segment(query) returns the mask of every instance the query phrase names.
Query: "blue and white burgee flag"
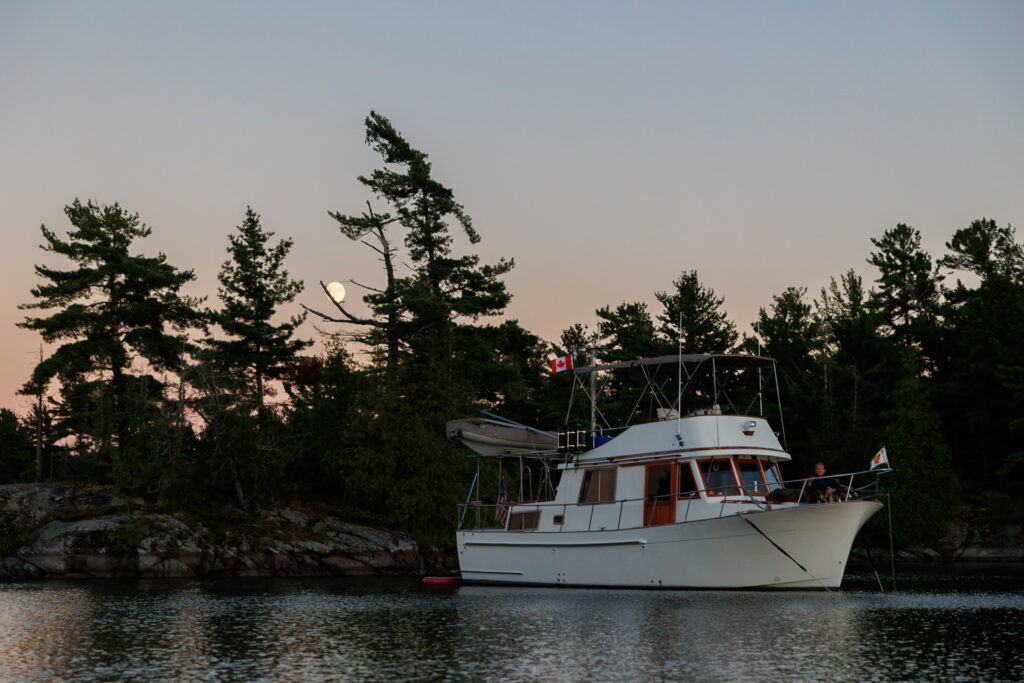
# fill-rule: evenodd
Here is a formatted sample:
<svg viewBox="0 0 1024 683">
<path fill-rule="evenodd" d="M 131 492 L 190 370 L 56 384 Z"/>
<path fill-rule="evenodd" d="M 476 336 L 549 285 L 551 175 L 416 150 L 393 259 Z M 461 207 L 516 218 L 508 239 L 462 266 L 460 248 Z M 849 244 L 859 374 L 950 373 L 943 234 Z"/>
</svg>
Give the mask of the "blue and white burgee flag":
<svg viewBox="0 0 1024 683">
<path fill-rule="evenodd" d="M 885 447 L 883 446 L 873 457 L 870 464 L 870 471 L 882 466 L 887 467 L 889 464 Z"/>
</svg>

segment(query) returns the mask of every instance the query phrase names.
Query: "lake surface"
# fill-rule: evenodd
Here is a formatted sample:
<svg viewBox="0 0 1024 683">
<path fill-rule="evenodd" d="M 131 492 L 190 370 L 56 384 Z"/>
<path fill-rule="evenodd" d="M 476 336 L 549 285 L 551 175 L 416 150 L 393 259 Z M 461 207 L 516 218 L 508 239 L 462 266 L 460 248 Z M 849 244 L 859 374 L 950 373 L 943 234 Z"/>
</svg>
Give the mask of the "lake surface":
<svg viewBox="0 0 1024 683">
<path fill-rule="evenodd" d="M 410 579 L 366 579 L 0 583 L 0 680 L 345 680 L 564 680 L 935 681 L 1024 680 L 1024 570 L 995 568 L 972 573 L 914 570 L 899 571 L 897 593 L 879 593 L 874 574 L 850 574 L 841 592 L 802 593 L 556 589 L 487 587 L 427 588 Z"/>
</svg>

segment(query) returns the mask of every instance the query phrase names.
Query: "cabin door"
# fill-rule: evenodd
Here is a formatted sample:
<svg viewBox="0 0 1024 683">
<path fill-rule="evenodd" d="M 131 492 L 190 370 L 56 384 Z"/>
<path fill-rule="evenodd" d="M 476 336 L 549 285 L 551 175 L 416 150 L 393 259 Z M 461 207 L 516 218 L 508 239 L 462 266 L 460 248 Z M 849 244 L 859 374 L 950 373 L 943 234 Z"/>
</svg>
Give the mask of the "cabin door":
<svg viewBox="0 0 1024 683">
<path fill-rule="evenodd" d="M 675 522 L 676 494 L 674 483 L 676 479 L 673 475 L 675 465 L 671 463 L 649 464 L 646 469 L 646 479 L 644 525 L 651 526 L 669 524 Z"/>
</svg>

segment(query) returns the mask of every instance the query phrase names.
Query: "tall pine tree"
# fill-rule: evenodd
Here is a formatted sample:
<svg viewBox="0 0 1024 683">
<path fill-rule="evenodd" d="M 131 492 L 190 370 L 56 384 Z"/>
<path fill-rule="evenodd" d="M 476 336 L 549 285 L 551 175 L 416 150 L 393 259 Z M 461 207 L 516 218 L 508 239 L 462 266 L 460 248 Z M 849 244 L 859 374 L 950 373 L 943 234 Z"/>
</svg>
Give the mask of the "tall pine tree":
<svg viewBox="0 0 1024 683">
<path fill-rule="evenodd" d="M 886 327 L 897 342 L 906 344 L 918 350 L 929 362 L 937 339 L 939 296 L 942 278 L 930 255 L 921 248 L 920 231 L 901 223 L 883 233 L 881 239 L 872 238 L 871 243 L 879 250 L 871 253 L 868 262 L 878 268 L 879 276 L 876 281 L 878 288 L 871 296 L 871 303 L 881 315 Z"/>
<path fill-rule="evenodd" d="M 381 156 L 383 166 L 358 179 L 381 205 L 358 215 L 331 212 L 346 238 L 367 244 L 384 264 L 384 283 L 369 288 L 363 299 L 370 311 L 364 317 L 350 312 L 347 302 L 334 302 L 341 316 L 311 311 L 325 319 L 346 324 L 385 367 L 375 391 L 362 395 L 355 414 L 350 414 L 349 448 L 324 467 L 339 472 L 348 502 L 386 511 L 396 523 L 429 536 L 429 529 L 447 528 L 446 506 L 453 504 L 467 467 L 465 454 L 445 441 L 444 422 L 486 406 L 490 408 L 509 402 L 524 412 L 536 412 L 535 391 L 542 364 L 529 356 L 540 353 L 541 344 L 512 321 L 497 327 L 479 324 L 481 319 L 501 314 L 511 299 L 501 278 L 514 266 L 510 259 L 483 265 L 477 255 L 456 253 L 454 232 L 460 231 L 472 245 L 481 239 L 451 189 L 435 179 L 427 154 L 412 147 L 387 118 L 373 111 L 366 119 L 366 142 Z M 400 264 L 408 269 L 397 273 Z"/>
<path fill-rule="evenodd" d="M 989 480 L 1021 465 L 1018 457 L 1021 425 L 1013 420 L 1012 408 L 1020 405 L 1017 384 L 1024 365 L 1020 342 L 1024 334 L 1024 245 L 1018 243 L 1012 226 L 1000 226 L 992 219 L 980 219 L 957 231 L 946 245 L 949 253 L 940 260 L 941 265 L 954 271 L 966 271 L 979 279 L 976 287 L 969 287 L 958 279 L 955 288 L 945 290 L 943 338 L 943 353 L 934 379 L 937 407 L 946 418 L 943 422 L 959 474 L 965 480 Z"/>
<path fill-rule="evenodd" d="M 274 319 L 282 305 L 292 302 L 303 289 L 302 282 L 291 279 L 283 264 L 293 244 L 288 238 L 270 245 L 274 233 L 262 229 L 259 215 L 247 206 L 245 217 L 235 234 L 229 235 L 228 252 L 231 258 L 223 263 L 218 278 L 220 285 L 217 291 L 223 307 L 212 316 L 228 338 L 209 340 L 216 368 L 224 373 L 222 384 L 239 390 L 238 398 L 247 402 L 263 414 L 268 389 L 267 378 L 278 368 L 294 360 L 297 353 L 308 346 L 310 342 L 293 338 L 295 331 L 304 319 L 305 313 L 276 324 Z"/>
<path fill-rule="evenodd" d="M 152 442 L 145 428 L 161 398 L 160 383 L 150 376 L 132 374 L 133 362 L 142 361 L 156 372 L 177 369 L 183 362 L 187 328 L 201 325 L 200 300 L 180 294 L 183 286 L 194 279 L 193 271 L 182 271 L 167 263 L 164 254 L 151 257 L 131 252 L 135 241 L 150 236 L 151 230 L 117 204 L 101 206 L 76 200 L 64 209 L 72 226 L 65 240 L 42 225 L 43 250 L 72 261 L 69 270 L 40 264 L 34 269 L 44 282 L 30 290 L 37 301 L 21 305 L 22 309 L 55 311 L 46 316 L 27 317 L 18 326 L 39 332 L 46 343 L 60 343 L 54 352 L 38 364 L 24 390 L 30 394 L 48 387 L 55 378 L 60 384 L 62 430 L 74 438 L 80 452 L 91 447 L 103 455 L 104 462 L 132 469 L 127 459 L 149 451 Z M 136 485 L 138 481 L 120 480 L 124 484 Z"/>
</svg>

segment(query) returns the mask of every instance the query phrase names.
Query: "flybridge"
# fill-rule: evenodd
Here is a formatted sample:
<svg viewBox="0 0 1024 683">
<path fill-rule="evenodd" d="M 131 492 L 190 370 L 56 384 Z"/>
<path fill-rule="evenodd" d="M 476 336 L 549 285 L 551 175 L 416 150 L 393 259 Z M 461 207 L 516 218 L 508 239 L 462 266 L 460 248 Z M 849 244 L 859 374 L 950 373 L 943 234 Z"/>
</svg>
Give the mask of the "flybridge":
<svg viewBox="0 0 1024 683">
<path fill-rule="evenodd" d="M 596 363 L 596 349 L 591 349 L 591 364 L 574 369 L 575 381 L 570 399 L 570 411 L 578 393 L 586 399 L 590 411 L 588 444 L 597 446 L 597 434 L 612 434 L 638 419 L 638 411 L 645 394 L 650 396 L 655 408 L 648 419 L 679 420 L 688 415 L 713 414 L 731 414 L 764 416 L 764 390 L 766 383 L 773 388 L 780 434 L 785 443 L 785 427 L 782 414 L 781 401 L 774 358 L 755 355 L 733 354 L 678 354 L 606 363 Z M 636 399 L 633 413 L 624 420 L 624 426 L 617 429 L 602 412 L 599 399 L 606 391 L 615 374 L 628 371 L 638 371 L 644 378 L 644 389 Z M 743 381 L 747 372 L 756 372 L 756 381 Z M 599 384 L 598 375 L 604 373 L 605 379 Z M 589 387 L 582 380 L 589 376 Z"/>
<path fill-rule="evenodd" d="M 657 406 L 647 420 L 662 422 L 675 421 L 698 415 L 762 415 L 762 383 L 775 378 L 775 361 L 768 357 L 733 354 L 679 354 L 583 366 L 572 368 L 571 356 L 565 366 L 576 374 L 569 411 L 578 396 L 584 397 L 590 409 L 591 425 L 571 421 L 567 415 L 565 423 L 553 432 L 540 430 L 489 414 L 484 418 L 467 418 L 448 422 L 447 433 L 449 440 L 466 446 L 481 456 L 493 457 L 535 455 L 548 457 L 558 455 L 569 458 L 607 443 L 638 418 L 637 409 L 620 427 L 613 426 L 601 411 L 599 399 L 606 389 L 606 383 L 596 384 L 598 374 L 607 373 L 605 383 L 617 372 L 639 370 L 645 379 L 643 393 L 649 394 Z M 756 393 L 747 390 L 747 397 L 752 399 L 747 406 L 738 406 L 730 390 L 737 371 L 758 370 Z M 692 390 L 703 404 L 684 406 L 683 395 Z M 671 378 L 659 371 L 677 368 L 676 382 L 669 386 Z M 582 376 L 589 376 L 592 382 L 589 391 L 582 380 Z M 780 410 L 779 418 L 784 440 L 784 429 Z M 673 388 L 677 391 L 674 399 L 668 395 Z M 703 388 L 697 387 L 702 381 L 711 385 Z M 776 381 L 776 405 L 780 405 Z M 757 401 L 758 407 L 753 410 L 753 399 Z"/>
</svg>

